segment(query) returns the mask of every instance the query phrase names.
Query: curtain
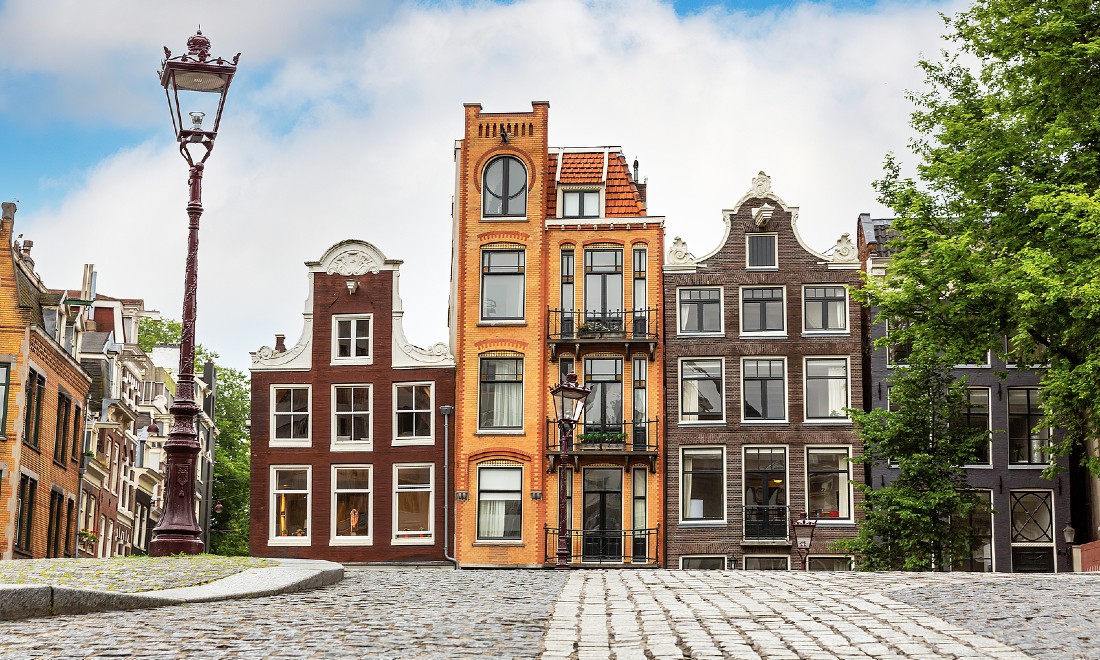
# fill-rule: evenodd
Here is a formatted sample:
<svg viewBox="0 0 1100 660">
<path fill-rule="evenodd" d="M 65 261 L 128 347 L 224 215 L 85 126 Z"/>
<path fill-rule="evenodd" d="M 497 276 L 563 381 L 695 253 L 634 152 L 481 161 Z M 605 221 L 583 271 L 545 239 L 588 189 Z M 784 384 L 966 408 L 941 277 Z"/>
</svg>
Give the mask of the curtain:
<svg viewBox="0 0 1100 660">
<path fill-rule="evenodd" d="M 505 529 L 505 500 L 489 500 L 481 499 L 479 510 L 479 527 L 478 536 L 482 538 L 503 538 Z"/>
</svg>

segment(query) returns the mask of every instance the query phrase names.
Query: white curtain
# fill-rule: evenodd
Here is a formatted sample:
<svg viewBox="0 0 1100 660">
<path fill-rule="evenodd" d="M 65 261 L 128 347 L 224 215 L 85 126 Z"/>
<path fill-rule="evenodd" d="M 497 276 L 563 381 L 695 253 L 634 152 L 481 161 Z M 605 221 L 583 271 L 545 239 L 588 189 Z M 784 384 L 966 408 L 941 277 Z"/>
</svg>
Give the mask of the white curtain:
<svg viewBox="0 0 1100 660">
<path fill-rule="evenodd" d="M 845 316 L 845 305 L 843 301 L 830 303 L 828 311 L 829 315 L 829 327 L 833 329 L 842 329 L 847 327 L 847 320 Z"/>
<path fill-rule="evenodd" d="M 517 427 L 522 426 L 522 383 L 495 384 L 493 389 L 494 427 Z"/>
<path fill-rule="evenodd" d="M 480 504 L 479 519 L 479 536 L 483 538 L 503 538 L 505 527 L 505 500 L 488 500 L 482 499 Z"/>
</svg>

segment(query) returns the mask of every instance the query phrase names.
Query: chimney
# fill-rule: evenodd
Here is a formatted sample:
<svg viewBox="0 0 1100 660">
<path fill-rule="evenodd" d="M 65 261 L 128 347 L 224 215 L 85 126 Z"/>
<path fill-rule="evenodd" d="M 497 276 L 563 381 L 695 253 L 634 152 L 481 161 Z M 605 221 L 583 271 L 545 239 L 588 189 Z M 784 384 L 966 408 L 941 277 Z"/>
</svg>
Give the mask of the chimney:
<svg viewBox="0 0 1100 660">
<path fill-rule="evenodd" d="M 285 335 L 281 334 L 275 334 L 275 353 L 281 353 L 286 352 L 285 339 Z"/>
<path fill-rule="evenodd" d="M 633 179 L 638 193 L 638 197 L 643 209 L 647 209 L 647 187 L 648 179 L 644 182 L 639 182 L 639 162 L 637 158 L 633 162 Z"/>
<path fill-rule="evenodd" d="M 31 256 L 31 252 L 34 242 L 29 239 L 25 239 L 22 245 L 21 253 L 23 261 L 27 263 L 33 271 L 35 263 Z"/>
</svg>

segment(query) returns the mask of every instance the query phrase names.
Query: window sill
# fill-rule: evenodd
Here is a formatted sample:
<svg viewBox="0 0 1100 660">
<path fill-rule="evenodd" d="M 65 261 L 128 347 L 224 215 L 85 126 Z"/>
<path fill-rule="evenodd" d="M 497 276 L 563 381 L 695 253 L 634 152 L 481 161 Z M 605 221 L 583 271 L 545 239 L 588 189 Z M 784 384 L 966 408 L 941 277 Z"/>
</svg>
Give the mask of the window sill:
<svg viewBox="0 0 1100 660">
<path fill-rule="evenodd" d="M 390 544 L 399 546 L 410 545 L 434 545 L 435 541 L 434 536 L 433 538 L 397 539 L 391 539 Z"/>
<path fill-rule="evenodd" d="M 502 326 L 509 327 L 522 327 L 527 325 L 527 321 L 524 319 L 498 320 L 487 320 L 481 319 L 476 326 L 480 327 L 498 327 Z"/>
<path fill-rule="evenodd" d="M 953 369 L 954 368 L 959 369 L 988 369 L 992 366 L 988 364 L 962 364 L 960 365 L 954 365 Z"/>
<path fill-rule="evenodd" d="M 366 357 L 362 358 L 333 358 L 330 362 L 330 366 L 360 366 L 373 365 L 374 363 L 373 357 Z"/>
<path fill-rule="evenodd" d="M 480 429 L 473 434 L 476 436 L 510 436 L 523 437 L 526 435 L 524 429 L 503 429 L 499 430 L 487 429 Z"/>
<path fill-rule="evenodd" d="M 291 546 L 307 546 L 311 545 L 311 541 L 310 537 L 279 537 L 281 538 L 268 539 L 268 547 Z"/>
<path fill-rule="evenodd" d="M 299 441 L 285 441 L 269 440 L 269 448 L 309 448 L 313 446 L 311 440 Z"/>
<path fill-rule="evenodd" d="M 725 335 L 724 331 L 706 332 L 687 332 L 681 331 L 676 334 L 677 337 L 688 337 L 711 338 L 724 338 Z"/>
<path fill-rule="evenodd" d="M 373 451 L 373 443 L 349 442 L 344 443 L 332 443 L 330 446 L 330 452 L 366 452 Z"/>
<path fill-rule="evenodd" d="M 789 425 L 790 423 L 788 419 L 778 420 L 748 420 L 742 419 L 740 424 L 748 426 L 774 426 Z"/>
<path fill-rule="evenodd" d="M 1010 470 L 1042 470 L 1048 467 L 1049 463 L 1044 463 L 1042 464 L 1010 464 L 1006 467 Z"/>
<path fill-rule="evenodd" d="M 778 272 L 780 267 L 776 266 L 746 266 L 746 271 L 757 272 Z"/>
<path fill-rule="evenodd" d="M 965 469 L 972 469 L 993 470 L 993 465 L 986 463 L 988 464 L 968 464 L 961 466 Z"/>
<path fill-rule="evenodd" d="M 819 337 L 848 337 L 852 335 L 848 329 L 838 329 L 836 330 L 804 330 L 802 333 L 802 337 L 806 338 Z"/>
<path fill-rule="evenodd" d="M 742 340 L 765 339 L 787 339 L 789 335 L 785 332 L 780 333 L 774 332 L 763 332 L 759 333 L 749 332 L 743 332 L 739 334 L 738 338 Z M 743 357 L 751 357 L 747 355 Z"/>
<path fill-rule="evenodd" d="M 330 539 L 329 545 L 337 547 L 342 546 L 369 546 L 373 545 L 373 540 L 371 536 L 356 537 L 352 537 L 339 537 Z"/>
<path fill-rule="evenodd" d="M 678 426 L 695 428 L 702 427 L 725 427 L 726 424 L 725 420 L 710 420 L 700 421 L 680 420 L 678 422 Z"/>
<path fill-rule="evenodd" d="M 850 419 L 845 417 L 845 418 L 828 419 L 820 418 L 812 418 L 804 420 L 803 426 L 846 426 L 852 423 Z"/>
<path fill-rule="evenodd" d="M 475 540 L 472 545 L 476 547 L 494 546 L 517 547 L 526 547 L 526 543 L 521 540 Z"/>
<path fill-rule="evenodd" d="M 33 450 L 34 451 L 39 454 L 41 454 L 41 450 L 40 450 L 39 446 L 31 444 L 27 442 L 23 442 L 23 446 Z"/>
<path fill-rule="evenodd" d="M 406 446 L 431 446 L 435 444 L 435 438 L 424 438 L 422 439 L 400 439 L 402 440 L 395 439 L 391 441 L 391 446 L 395 447 Z"/>
<path fill-rule="evenodd" d="M 837 519 L 827 517 L 823 518 L 808 518 L 806 519 L 816 521 L 817 527 L 848 528 L 853 528 L 857 525 L 850 519 Z"/>
<path fill-rule="evenodd" d="M 728 526 L 728 522 L 724 520 L 704 520 L 696 521 L 692 520 L 688 521 L 679 521 L 678 526 L 682 528 L 707 528 L 726 527 Z"/>
<path fill-rule="evenodd" d="M 523 216 L 481 216 L 481 222 L 527 222 L 529 218 L 525 215 Z"/>
</svg>

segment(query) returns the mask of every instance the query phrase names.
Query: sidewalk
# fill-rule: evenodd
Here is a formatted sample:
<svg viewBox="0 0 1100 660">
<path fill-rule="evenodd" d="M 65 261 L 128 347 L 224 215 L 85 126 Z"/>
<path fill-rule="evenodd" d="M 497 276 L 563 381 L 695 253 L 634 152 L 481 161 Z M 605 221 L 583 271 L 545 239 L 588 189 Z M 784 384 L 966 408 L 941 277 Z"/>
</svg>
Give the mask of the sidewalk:
<svg viewBox="0 0 1100 660">
<path fill-rule="evenodd" d="M 142 563 L 127 567 L 126 560 L 82 560 L 72 559 L 32 560 L 34 564 L 23 564 L 24 560 L 4 564 L 5 571 L 0 571 L 0 621 L 63 614 L 72 614 L 157 607 L 167 605 L 260 597 L 308 590 L 339 583 L 344 577 L 344 566 L 333 562 L 296 559 L 244 559 L 233 565 L 216 567 L 205 576 L 201 569 L 181 572 L 162 571 L 156 562 L 202 562 L 193 558 L 143 558 Z M 20 569 L 21 584 L 12 584 L 13 579 L 4 574 L 13 572 L 12 567 Z M 146 576 L 157 578 L 155 586 L 171 588 L 152 588 Z"/>
</svg>

